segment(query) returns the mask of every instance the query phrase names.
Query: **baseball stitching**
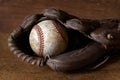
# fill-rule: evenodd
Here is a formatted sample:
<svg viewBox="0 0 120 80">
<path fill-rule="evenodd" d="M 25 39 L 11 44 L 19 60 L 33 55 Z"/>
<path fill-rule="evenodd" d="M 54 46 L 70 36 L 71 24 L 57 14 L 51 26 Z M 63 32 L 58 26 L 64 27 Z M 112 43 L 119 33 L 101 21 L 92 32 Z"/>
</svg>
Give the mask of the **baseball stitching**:
<svg viewBox="0 0 120 80">
<path fill-rule="evenodd" d="M 35 25 L 35 29 L 37 33 L 38 37 L 39 42 L 40 40 L 39 51 L 39 55 L 41 55 L 42 57 L 43 53 L 44 45 L 44 40 L 43 33 L 41 27 L 40 27 L 37 25 Z"/>
<path fill-rule="evenodd" d="M 67 41 L 65 37 L 64 37 L 62 32 L 58 25 L 54 22 L 56 21 L 52 21 L 53 25 L 54 23 L 55 29 L 56 29 L 58 34 L 60 34 L 60 35 L 66 43 Z"/>
</svg>

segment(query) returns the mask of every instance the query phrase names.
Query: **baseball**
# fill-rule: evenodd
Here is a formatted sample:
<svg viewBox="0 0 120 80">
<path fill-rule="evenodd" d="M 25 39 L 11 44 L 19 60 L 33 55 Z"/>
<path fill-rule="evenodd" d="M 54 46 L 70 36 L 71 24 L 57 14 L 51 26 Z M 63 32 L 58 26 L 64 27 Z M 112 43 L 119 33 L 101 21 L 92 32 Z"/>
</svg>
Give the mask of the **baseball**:
<svg viewBox="0 0 120 80">
<path fill-rule="evenodd" d="M 67 47 L 68 41 L 68 37 L 66 32 L 63 26 L 59 23 L 53 20 L 45 20 L 43 21 L 42 21 L 35 25 L 32 29 L 30 33 L 29 40 L 30 45 L 33 51 L 39 56 L 51 56 L 59 54 L 63 52 Z"/>
</svg>

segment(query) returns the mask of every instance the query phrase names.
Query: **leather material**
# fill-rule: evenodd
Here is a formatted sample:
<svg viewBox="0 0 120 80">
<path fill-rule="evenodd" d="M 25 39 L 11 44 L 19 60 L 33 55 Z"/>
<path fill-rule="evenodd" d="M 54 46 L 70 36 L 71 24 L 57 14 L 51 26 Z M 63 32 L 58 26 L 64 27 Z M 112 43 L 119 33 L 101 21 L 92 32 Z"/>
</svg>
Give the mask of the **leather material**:
<svg viewBox="0 0 120 80">
<path fill-rule="evenodd" d="M 51 69 L 59 71 L 66 71 L 77 70 L 83 68 L 92 64 L 93 66 L 94 64 L 93 68 L 97 64 L 103 61 L 105 63 L 110 55 L 108 54 L 107 53 L 109 47 L 113 48 L 120 48 L 120 36 L 120 20 L 118 19 L 110 19 L 98 20 L 84 19 L 80 19 L 75 16 L 69 14 L 61 10 L 53 8 L 50 8 L 46 9 L 42 12 L 40 14 L 36 14 L 26 17 L 22 24 L 16 29 L 11 33 L 8 39 L 8 45 L 10 48 L 10 49 L 17 57 L 22 59 L 22 60 L 27 62 L 33 65 L 42 66 L 47 63 L 47 64 Z M 40 57 L 36 55 L 35 54 L 32 50 L 29 44 L 29 36 L 30 32 L 34 25 L 43 20 L 53 20 L 57 21 L 60 25 L 63 25 L 67 31 L 69 39 L 68 46 L 68 48 L 60 55 L 58 55 L 50 57 Z M 107 35 L 108 40 L 103 34 L 105 33 L 107 32 L 111 33 Z M 114 29 L 115 30 L 109 26 L 113 25 Z M 105 57 L 106 59 L 103 58 Z"/>
<path fill-rule="evenodd" d="M 92 43 L 82 49 L 80 49 L 69 52 L 53 57 L 48 60 L 47 63 L 49 66 L 50 67 L 54 70 L 59 71 L 71 71 L 80 69 L 86 66 L 87 65 L 88 65 L 94 62 L 102 56 L 105 52 L 106 51 L 102 45 L 98 43 Z"/>
</svg>

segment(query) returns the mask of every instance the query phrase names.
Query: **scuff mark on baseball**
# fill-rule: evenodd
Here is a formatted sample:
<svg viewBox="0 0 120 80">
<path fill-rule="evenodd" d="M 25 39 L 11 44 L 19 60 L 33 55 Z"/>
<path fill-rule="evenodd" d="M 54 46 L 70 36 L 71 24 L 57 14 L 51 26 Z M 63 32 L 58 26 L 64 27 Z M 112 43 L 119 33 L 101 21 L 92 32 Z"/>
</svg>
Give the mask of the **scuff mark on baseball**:
<svg viewBox="0 0 120 80">
<path fill-rule="evenodd" d="M 39 56 L 44 56 L 42 57 L 47 56 L 51 56 L 59 54 L 66 50 L 68 43 L 68 36 L 66 31 L 62 25 L 59 24 L 61 23 L 57 24 L 59 23 L 53 20 L 45 20 L 38 23 L 38 24 L 34 26 L 30 33 L 29 40 L 30 45 L 33 51 Z"/>
</svg>

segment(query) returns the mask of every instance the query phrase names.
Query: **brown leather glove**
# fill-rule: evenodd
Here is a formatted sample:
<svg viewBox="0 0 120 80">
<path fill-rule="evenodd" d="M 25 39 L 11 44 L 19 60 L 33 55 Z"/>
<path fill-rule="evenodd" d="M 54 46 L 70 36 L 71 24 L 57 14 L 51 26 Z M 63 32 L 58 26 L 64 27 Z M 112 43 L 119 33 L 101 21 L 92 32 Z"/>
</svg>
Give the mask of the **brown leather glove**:
<svg viewBox="0 0 120 80">
<path fill-rule="evenodd" d="M 47 63 L 47 65 L 53 69 L 53 70 L 62 71 L 66 71 L 77 70 L 82 68 L 93 64 L 97 62 L 99 62 L 99 63 L 107 59 L 104 57 L 106 51 L 103 45 L 90 39 L 90 33 L 100 27 L 100 21 L 96 20 L 82 19 L 80 19 L 61 10 L 56 9 L 52 8 L 48 8 L 50 9 L 45 9 L 42 13 L 33 15 L 26 18 L 25 19 L 21 25 L 11 33 L 8 39 L 8 44 L 10 48 L 10 49 L 17 57 L 22 59 L 22 60 L 34 65 L 41 66 L 42 66 Z M 35 54 L 34 53 L 31 48 L 29 44 L 29 35 L 32 28 L 35 25 L 39 22 L 44 20 L 48 20 L 48 19 L 57 21 L 66 28 L 68 34 L 69 42 L 68 47 L 65 52 L 66 53 L 62 53 L 59 55 L 51 57 L 40 57 Z M 96 63 L 95 67 L 97 65 Z"/>
</svg>

